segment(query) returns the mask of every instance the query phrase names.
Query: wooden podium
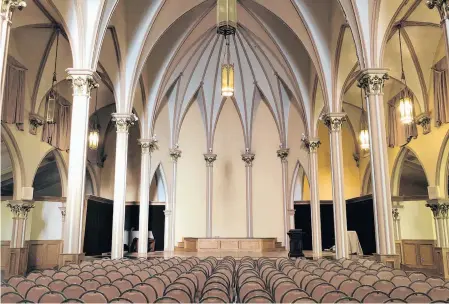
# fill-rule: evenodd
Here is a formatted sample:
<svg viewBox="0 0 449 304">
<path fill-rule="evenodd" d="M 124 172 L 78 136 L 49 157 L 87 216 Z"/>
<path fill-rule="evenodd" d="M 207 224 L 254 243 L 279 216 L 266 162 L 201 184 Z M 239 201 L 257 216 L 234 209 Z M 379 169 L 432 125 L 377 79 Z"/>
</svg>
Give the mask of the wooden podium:
<svg viewBox="0 0 449 304">
<path fill-rule="evenodd" d="M 259 252 L 276 251 L 276 238 L 195 238 L 187 237 L 183 239 L 184 245 L 184 251 L 189 252 L 215 252 L 219 251 L 254 252 Z"/>
</svg>

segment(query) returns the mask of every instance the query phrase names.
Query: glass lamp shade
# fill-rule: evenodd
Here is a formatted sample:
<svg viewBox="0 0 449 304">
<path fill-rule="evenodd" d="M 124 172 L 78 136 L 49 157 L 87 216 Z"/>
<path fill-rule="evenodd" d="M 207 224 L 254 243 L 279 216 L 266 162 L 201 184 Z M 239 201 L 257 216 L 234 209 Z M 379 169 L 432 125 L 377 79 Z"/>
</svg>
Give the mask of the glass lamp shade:
<svg viewBox="0 0 449 304">
<path fill-rule="evenodd" d="M 52 124 L 55 123 L 54 116 L 55 116 L 56 100 L 56 95 L 54 91 L 52 91 L 48 96 L 47 102 L 46 117 L 46 121 L 48 124 Z"/>
<path fill-rule="evenodd" d="M 237 25 L 237 0 L 217 0 L 217 31 L 218 33 L 226 36 L 235 34 Z"/>
<path fill-rule="evenodd" d="M 234 95 L 234 65 L 232 64 L 223 64 L 222 67 L 222 78 L 221 93 L 223 97 L 230 97 Z"/>
<path fill-rule="evenodd" d="M 369 133 L 367 129 L 364 129 L 360 131 L 359 138 L 360 142 L 360 146 L 362 150 L 369 150 L 370 146 L 369 141 Z"/>
<path fill-rule="evenodd" d="M 407 96 L 406 96 L 402 98 L 401 97 L 399 106 L 400 112 L 400 121 L 404 124 L 409 124 L 413 122 L 413 104 L 411 98 Z"/>
<path fill-rule="evenodd" d="M 99 142 L 99 130 L 97 129 L 93 129 L 89 132 L 88 139 L 88 146 L 90 150 L 97 150 Z"/>
</svg>

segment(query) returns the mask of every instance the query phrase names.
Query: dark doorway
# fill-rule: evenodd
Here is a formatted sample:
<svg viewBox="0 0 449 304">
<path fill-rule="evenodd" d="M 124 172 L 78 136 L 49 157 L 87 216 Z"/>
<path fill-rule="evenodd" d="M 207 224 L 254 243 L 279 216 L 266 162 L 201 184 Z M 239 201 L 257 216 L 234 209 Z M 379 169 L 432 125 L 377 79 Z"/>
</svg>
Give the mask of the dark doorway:
<svg viewBox="0 0 449 304">
<path fill-rule="evenodd" d="M 86 255 L 100 255 L 103 253 L 110 252 L 112 244 L 112 229 L 113 207 L 112 200 L 111 203 L 100 202 L 89 199 L 87 204 L 85 232 L 84 241 L 84 246 L 83 250 Z"/>
<path fill-rule="evenodd" d="M 149 224 L 149 230 L 152 231 L 155 241 L 155 251 L 164 251 L 164 243 L 165 221 L 165 215 L 164 213 L 165 209 L 165 205 L 150 205 Z"/>
<path fill-rule="evenodd" d="M 295 206 L 295 229 L 301 229 L 303 233 L 303 250 L 312 250 L 312 239 L 311 216 L 311 211 L 310 204 L 299 204 Z"/>
</svg>

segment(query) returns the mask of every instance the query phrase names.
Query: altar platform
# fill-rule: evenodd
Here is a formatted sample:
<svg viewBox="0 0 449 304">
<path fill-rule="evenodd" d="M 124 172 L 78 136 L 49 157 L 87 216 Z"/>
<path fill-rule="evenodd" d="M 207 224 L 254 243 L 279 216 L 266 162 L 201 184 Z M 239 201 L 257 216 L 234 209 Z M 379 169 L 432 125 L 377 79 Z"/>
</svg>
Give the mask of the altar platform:
<svg viewBox="0 0 449 304">
<path fill-rule="evenodd" d="M 227 252 L 262 252 L 285 251 L 285 247 L 275 238 L 203 238 L 185 237 L 181 243 L 180 241 L 175 249 L 175 252 L 205 252 L 209 253 L 222 251 Z"/>
</svg>

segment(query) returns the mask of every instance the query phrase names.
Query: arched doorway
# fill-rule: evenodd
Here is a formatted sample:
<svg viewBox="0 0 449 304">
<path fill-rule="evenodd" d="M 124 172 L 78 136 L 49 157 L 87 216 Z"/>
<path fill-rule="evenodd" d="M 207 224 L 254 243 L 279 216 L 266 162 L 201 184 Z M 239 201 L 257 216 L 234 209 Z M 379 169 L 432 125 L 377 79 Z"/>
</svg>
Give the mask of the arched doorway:
<svg viewBox="0 0 449 304">
<path fill-rule="evenodd" d="M 57 157 L 54 150 L 52 150 L 44 157 L 39 166 L 37 170 L 33 181 L 34 197 L 62 197 L 62 184 L 61 175 L 58 166 L 57 161 Z"/>
<path fill-rule="evenodd" d="M 403 157 L 402 164 L 400 168 L 399 179 L 399 196 L 404 196 L 408 197 L 415 196 L 428 196 L 428 183 L 427 179 L 426 174 L 418 158 L 410 149 L 406 149 Z"/>
<path fill-rule="evenodd" d="M 149 225 L 149 230 L 153 235 L 154 240 L 155 238 L 155 251 L 163 251 L 165 242 L 165 205 L 167 200 L 167 194 L 165 180 L 163 171 L 161 163 L 159 165 L 154 173 L 150 186 L 150 192 Z"/>
</svg>

